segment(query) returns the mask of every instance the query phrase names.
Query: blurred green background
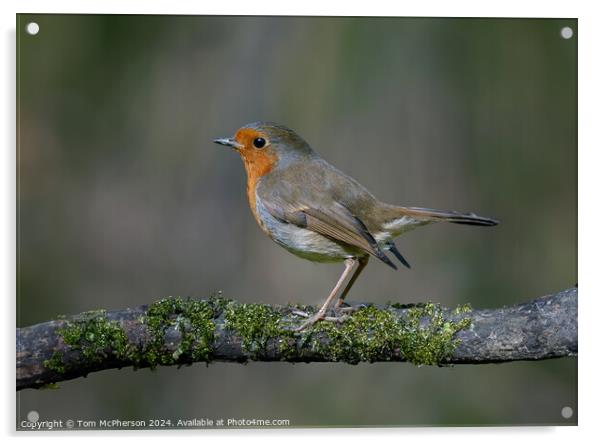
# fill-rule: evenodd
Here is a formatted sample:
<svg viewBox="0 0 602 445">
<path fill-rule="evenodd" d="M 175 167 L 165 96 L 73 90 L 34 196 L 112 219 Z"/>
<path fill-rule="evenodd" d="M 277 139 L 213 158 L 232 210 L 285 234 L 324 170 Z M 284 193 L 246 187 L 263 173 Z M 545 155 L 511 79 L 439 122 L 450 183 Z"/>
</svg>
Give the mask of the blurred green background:
<svg viewBox="0 0 602 445">
<path fill-rule="evenodd" d="M 206 297 L 216 290 L 244 302 L 321 303 L 343 266 L 316 264 L 296 258 L 269 240 L 256 225 L 246 203 L 244 170 L 237 154 L 211 143 L 211 138 L 229 136 L 246 122 L 272 120 L 293 127 L 326 159 L 364 184 L 380 199 L 397 204 L 470 211 L 502 220 L 496 229 L 441 224 L 410 232 L 396 243 L 414 268 L 396 272 L 373 261 L 349 295 L 349 300 L 412 302 L 430 300 L 449 305 L 470 302 L 475 308 L 509 305 L 576 285 L 576 248 L 576 92 L 577 38 L 563 39 L 559 30 L 568 25 L 577 33 L 576 19 L 485 19 L 19 15 L 18 20 L 18 327 L 96 308 L 117 309 L 145 304 L 166 296 Z M 19 416 L 37 409 L 41 418 L 131 419 L 208 417 L 290 419 L 291 426 L 506 424 L 576 424 L 576 418 L 562 419 L 561 407 L 577 408 L 577 359 L 439 368 L 394 364 L 305 364 L 267 363 L 199 365 L 155 370 L 111 370 L 60 384 L 60 390 L 26 390 L 17 394 Z M 41 25 L 36 37 L 23 32 L 30 20 Z"/>
</svg>

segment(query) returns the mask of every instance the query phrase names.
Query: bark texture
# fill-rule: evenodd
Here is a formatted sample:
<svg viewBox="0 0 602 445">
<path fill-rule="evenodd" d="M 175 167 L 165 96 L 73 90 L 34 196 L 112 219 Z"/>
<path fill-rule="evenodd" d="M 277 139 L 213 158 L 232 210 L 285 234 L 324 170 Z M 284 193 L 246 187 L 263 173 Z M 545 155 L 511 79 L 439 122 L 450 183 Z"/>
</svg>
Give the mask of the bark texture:
<svg viewBox="0 0 602 445">
<path fill-rule="evenodd" d="M 285 306 L 247 305 L 197 306 L 205 301 L 199 300 L 188 314 L 179 306 L 172 304 L 173 310 L 156 315 L 157 309 L 151 306 L 104 312 L 88 313 L 17 329 L 16 389 L 36 388 L 111 368 L 190 364 L 199 361 L 245 362 L 249 360 L 303 362 L 345 361 L 351 363 L 363 361 L 413 361 L 403 347 L 397 348 L 394 340 L 401 337 L 383 337 L 381 325 L 411 316 L 420 305 L 392 306 L 380 309 L 389 318 L 377 319 L 380 324 L 362 325 L 352 321 L 322 322 L 308 332 L 296 333 L 264 327 L 262 319 L 271 319 L 274 327 L 300 323 L 296 308 Z M 443 336 L 450 325 L 468 316 L 471 323 L 453 332 L 453 345 L 432 364 L 475 364 L 524 360 L 537 360 L 578 355 L 577 324 L 578 289 L 572 288 L 518 305 L 492 309 L 475 309 L 465 314 L 442 308 L 437 319 Z M 419 325 L 428 325 L 435 322 L 422 314 Z M 228 319 L 235 313 L 240 315 L 237 324 Z M 207 313 L 206 307 L 220 307 Z M 244 312 L 252 306 L 255 312 Z M 206 319 L 198 316 L 209 313 Z M 378 335 L 385 339 L 373 340 Z M 408 341 L 414 341 L 409 333 Z M 443 337 L 431 337 L 439 341 Z"/>
</svg>

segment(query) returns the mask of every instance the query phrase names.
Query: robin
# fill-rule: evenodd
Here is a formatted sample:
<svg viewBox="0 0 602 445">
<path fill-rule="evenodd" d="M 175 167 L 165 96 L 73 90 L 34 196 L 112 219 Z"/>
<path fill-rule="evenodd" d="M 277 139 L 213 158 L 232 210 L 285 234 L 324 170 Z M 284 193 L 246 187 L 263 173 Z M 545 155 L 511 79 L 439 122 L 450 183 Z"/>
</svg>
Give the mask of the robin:
<svg viewBox="0 0 602 445">
<path fill-rule="evenodd" d="M 232 138 L 214 139 L 215 143 L 230 147 L 239 153 L 243 161 L 247 176 L 247 197 L 252 213 L 260 227 L 272 240 L 299 257 L 318 262 L 344 262 L 345 268 L 337 282 L 319 310 L 296 330 L 301 330 L 326 317 L 330 310 L 341 311 L 344 299 L 372 256 L 394 269 L 398 269 L 385 252 L 390 252 L 404 267 L 411 267 L 396 247 L 394 238 L 417 227 L 439 221 L 480 226 L 495 226 L 498 221 L 473 214 L 414 207 L 402 207 L 384 203 L 375 198 L 365 187 L 324 160 L 294 131 L 282 125 L 266 122 L 257 122 L 242 126 Z"/>
</svg>

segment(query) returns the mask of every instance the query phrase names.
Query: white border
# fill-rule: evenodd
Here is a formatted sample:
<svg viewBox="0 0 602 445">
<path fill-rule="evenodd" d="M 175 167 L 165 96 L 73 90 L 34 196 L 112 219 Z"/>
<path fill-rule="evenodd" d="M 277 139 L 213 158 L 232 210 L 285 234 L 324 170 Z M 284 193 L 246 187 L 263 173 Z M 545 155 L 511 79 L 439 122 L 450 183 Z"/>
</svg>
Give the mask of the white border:
<svg viewBox="0 0 602 445">
<path fill-rule="evenodd" d="M 0 166 L 2 170 L 0 205 L 4 212 L 0 218 L 2 250 L 1 281 L 4 285 L 4 325 L 2 330 L 4 350 L 14 354 L 14 326 L 15 266 L 15 16 L 16 12 L 45 13 L 199 14 L 240 15 L 330 15 L 500 17 L 578 17 L 579 21 L 577 35 L 579 46 L 579 280 L 580 293 L 579 427 L 547 428 L 533 428 L 373 429 L 268 431 L 146 432 L 143 441 L 164 442 L 167 435 L 200 436 L 197 440 L 218 441 L 227 437 L 252 443 L 281 442 L 293 443 L 313 441 L 320 435 L 330 442 L 337 437 L 351 443 L 361 443 L 373 437 L 379 440 L 434 441 L 452 444 L 482 443 L 505 444 L 513 438 L 531 440 L 541 439 L 550 444 L 565 444 L 572 439 L 588 442 L 594 440 L 600 407 L 600 371 L 599 332 L 602 290 L 596 277 L 601 263 L 600 223 L 602 206 L 599 193 L 600 155 L 602 148 L 600 106 L 602 102 L 600 82 L 602 78 L 601 51 L 601 17 L 594 1 L 480 1 L 472 0 L 405 2 L 348 0 L 341 3 L 311 0 L 297 2 L 265 1 L 196 2 L 180 0 L 157 1 L 149 0 L 62 1 L 22 0 L 18 2 L 0 1 L 3 36 L 1 82 L 0 133 L 3 143 Z M 14 364 L 3 360 L 2 373 L 2 402 L 0 406 L 4 434 L 14 440 Z M 20 440 L 81 441 L 84 435 L 87 441 L 99 442 L 106 440 L 105 436 L 126 437 L 141 433 L 107 432 L 99 433 L 44 434 L 44 438 L 20 433 Z"/>
<path fill-rule="evenodd" d="M 311 0 L 305 0 L 301 2 L 285 2 L 272 0 L 215 2 L 160 1 L 146 0 L 143 7 L 137 0 L 119 0 L 89 1 L 67 0 L 50 2 L 42 0 L 21 0 L 18 6 L 19 12 L 30 13 L 50 12 L 63 13 L 67 12 L 129 14 L 200 14 L 223 15 L 306 15 L 359 16 L 437 16 L 468 17 L 575 17 L 583 7 L 577 7 L 565 1 L 530 1 L 511 0 L 492 2 L 482 2 L 470 0 L 458 0 L 451 2 L 444 0 L 413 2 L 373 0 L 369 2 L 349 0 L 344 2 Z"/>
</svg>

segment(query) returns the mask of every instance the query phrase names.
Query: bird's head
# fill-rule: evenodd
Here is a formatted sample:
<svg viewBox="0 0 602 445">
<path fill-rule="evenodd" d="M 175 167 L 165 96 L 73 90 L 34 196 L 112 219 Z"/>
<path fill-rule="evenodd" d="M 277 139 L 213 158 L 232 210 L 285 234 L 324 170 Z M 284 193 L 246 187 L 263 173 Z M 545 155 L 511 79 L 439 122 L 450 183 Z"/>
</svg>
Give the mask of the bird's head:
<svg viewBox="0 0 602 445">
<path fill-rule="evenodd" d="M 239 153 L 246 167 L 262 165 L 273 169 L 276 164 L 283 165 L 293 161 L 314 156 L 314 152 L 306 142 L 291 129 L 279 124 L 268 122 L 255 122 L 244 126 L 237 130 L 234 137 L 214 139 L 213 142 L 230 147 Z"/>
</svg>

